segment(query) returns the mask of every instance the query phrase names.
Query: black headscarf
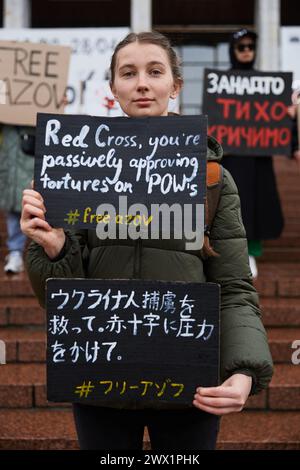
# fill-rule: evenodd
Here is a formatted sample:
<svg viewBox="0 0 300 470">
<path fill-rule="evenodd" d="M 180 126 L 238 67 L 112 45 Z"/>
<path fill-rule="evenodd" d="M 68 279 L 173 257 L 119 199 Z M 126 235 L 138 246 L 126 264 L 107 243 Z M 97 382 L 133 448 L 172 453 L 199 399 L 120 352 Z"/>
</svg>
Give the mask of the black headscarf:
<svg viewBox="0 0 300 470">
<path fill-rule="evenodd" d="M 249 70 L 253 69 L 254 64 L 256 58 L 254 53 L 254 57 L 253 61 L 245 63 L 239 62 L 235 56 L 234 47 L 242 38 L 247 37 L 251 38 L 254 42 L 256 45 L 257 38 L 257 34 L 244 28 L 232 34 L 229 45 L 229 52 L 232 69 Z"/>
</svg>

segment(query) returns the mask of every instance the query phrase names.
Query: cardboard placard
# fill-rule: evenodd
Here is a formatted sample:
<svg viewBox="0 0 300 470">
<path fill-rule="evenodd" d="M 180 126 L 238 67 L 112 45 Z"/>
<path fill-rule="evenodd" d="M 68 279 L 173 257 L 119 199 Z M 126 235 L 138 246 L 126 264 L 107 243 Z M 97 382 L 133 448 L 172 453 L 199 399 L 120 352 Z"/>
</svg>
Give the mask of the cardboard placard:
<svg viewBox="0 0 300 470">
<path fill-rule="evenodd" d="M 159 407 L 163 404 L 191 406 L 197 386 L 217 386 L 219 381 L 219 314 L 220 288 L 217 284 L 132 280 L 67 279 L 48 279 L 47 284 L 47 396 L 49 401 L 64 402 L 98 403 L 109 406 L 134 407 Z"/>
<path fill-rule="evenodd" d="M 10 124 L 36 126 L 36 116 L 37 112 L 49 112 L 62 113 L 64 110 L 64 105 L 65 95 L 68 77 L 68 72 L 71 49 L 67 47 L 24 42 L 0 41 L 0 73 L 1 89 L 0 122 Z"/>
<path fill-rule="evenodd" d="M 133 118 L 117 117 L 113 118 L 72 115 L 61 116 L 44 114 L 39 114 L 37 123 L 36 154 L 34 179 L 35 189 L 41 193 L 45 202 L 47 220 L 53 227 L 99 229 L 114 225 L 127 231 L 127 226 L 139 225 L 139 230 L 147 235 L 151 228 L 152 234 L 144 238 L 158 237 L 162 233 L 164 238 L 170 238 L 175 233 L 177 238 L 182 238 L 182 231 L 191 240 L 194 227 L 198 227 L 197 231 L 202 237 L 197 249 L 201 248 L 203 242 L 204 220 L 204 203 L 206 192 L 206 157 L 207 147 L 206 136 L 207 122 L 206 117 L 200 116 Z M 170 225 L 163 227 L 172 208 L 174 209 L 174 220 L 170 220 Z M 159 208 L 163 203 L 165 211 L 162 218 L 164 223 L 159 222 Z M 142 205 L 140 219 L 136 214 L 136 204 Z M 184 220 L 190 222 L 190 228 L 182 227 Z M 189 214 L 184 218 L 182 214 L 189 209 Z"/>
<path fill-rule="evenodd" d="M 21 41 L 29 41 L 33 43 L 39 43 L 53 45 L 69 46 L 72 51 L 70 59 L 67 93 L 68 103 L 63 111 L 67 114 L 86 114 L 102 116 L 119 116 L 123 115 L 118 103 L 112 95 L 109 84 L 109 72 L 110 60 L 116 46 L 130 31 L 128 27 L 88 28 L 75 28 L 0 28 L 0 40 Z M 173 103 L 178 100 L 169 100 Z"/>
<path fill-rule="evenodd" d="M 233 70 L 225 71 L 206 69 L 205 73 L 203 97 L 203 110 L 208 116 L 208 135 L 215 137 L 222 146 L 225 153 L 236 155 L 266 156 L 271 155 L 291 155 L 291 132 L 292 122 L 287 113 L 287 108 L 290 104 L 291 97 L 292 73 L 281 73 Z"/>
</svg>

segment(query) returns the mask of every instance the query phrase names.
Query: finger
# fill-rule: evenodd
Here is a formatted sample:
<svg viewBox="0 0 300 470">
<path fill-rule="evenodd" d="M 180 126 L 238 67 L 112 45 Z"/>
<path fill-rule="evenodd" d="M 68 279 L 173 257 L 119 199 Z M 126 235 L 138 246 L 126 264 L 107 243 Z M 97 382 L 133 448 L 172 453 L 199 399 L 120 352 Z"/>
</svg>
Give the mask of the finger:
<svg viewBox="0 0 300 470">
<path fill-rule="evenodd" d="M 29 195 L 38 199 L 42 201 L 43 202 L 44 202 L 43 198 L 40 193 L 32 189 L 25 189 L 23 192 L 23 196 L 28 195 Z"/>
<path fill-rule="evenodd" d="M 30 186 L 32 190 L 33 188 L 34 190 L 34 180 L 31 180 Z"/>
<path fill-rule="evenodd" d="M 48 231 L 51 231 L 52 229 L 48 222 L 37 217 L 36 217 L 27 222 L 26 227 L 27 229 L 31 229 L 40 228 L 44 229 Z"/>
<path fill-rule="evenodd" d="M 22 201 L 24 206 L 27 203 L 29 203 L 36 206 L 36 207 L 40 207 L 40 208 L 44 207 L 45 209 L 45 206 L 42 200 L 41 199 L 36 197 L 32 195 L 25 194 L 24 196 L 23 194 L 23 199 Z"/>
<path fill-rule="evenodd" d="M 193 401 L 193 405 L 197 408 L 208 413 L 220 416 L 223 415 L 225 415 L 231 413 L 235 413 L 241 411 L 241 410 L 235 407 L 231 407 L 217 408 L 207 406 L 198 404 L 197 402 Z"/>
<path fill-rule="evenodd" d="M 233 387 L 227 386 L 220 386 L 216 387 L 201 387 L 197 388 L 197 394 L 198 392 L 201 396 L 218 397 L 234 398 L 238 398 L 238 393 Z"/>
<path fill-rule="evenodd" d="M 243 406 L 242 402 L 235 399 L 229 398 L 225 398 L 221 397 L 217 398 L 203 397 L 199 396 L 197 393 L 194 397 L 195 400 L 200 404 L 207 406 L 220 408 L 224 407 L 228 407 Z"/>
<path fill-rule="evenodd" d="M 25 195 L 24 194 L 23 199 L 22 203 L 24 208 L 25 204 L 29 204 L 39 208 L 45 212 L 46 212 L 46 210 L 45 206 L 41 200 L 29 195 Z"/>
<path fill-rule="evenodd" d="M 23 213 L 25 218 L 29 218 L 30 216 L 34 216 L 42 218 L 44 221 L 45 219 L 44 211 L 41 209 L 30 204 L 25 204 L 23 208 Z"/>
</svg>

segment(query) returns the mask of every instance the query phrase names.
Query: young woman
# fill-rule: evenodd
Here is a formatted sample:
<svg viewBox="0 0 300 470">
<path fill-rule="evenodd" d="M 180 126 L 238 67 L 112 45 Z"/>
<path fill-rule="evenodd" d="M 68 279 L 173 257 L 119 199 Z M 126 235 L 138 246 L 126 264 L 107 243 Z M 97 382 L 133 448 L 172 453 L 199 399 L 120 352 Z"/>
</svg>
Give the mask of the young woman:
<svg viewBox="0 0 300 470">
<path fill-rule="evenodd" d="M 180 250 L 169 241 L 168 249 L 152 245 L 145 239 L 140 251 L 135 250 L 135 241 L 127 240 L 126 245 L 98 239 L 94 230 L 83 230 L 75 232 L 52 228 L 45 219 L 45 207 L 41 195 L 32 189 L 24 191 L 21 225 L 23 232 L 33 240 L 29 248 L 27 258 L 27 269 L 34 290 L 42 307 L 45 303 L 45 280 L 50 277 L 76 278 L 80 277 L 113 279 L 139 277 L 143 279 L 154 279 L 191 282 L 215 282 L 221 285 L 222 298 L 221 307 L 221 369 L 222 385 L 205 389 L 199 384 L 189 409 L 179 410 L 121 409 L 122 405 L 112 408 L 74 404 L 73 409 L 81 449 L 142 449 L 144 425 L 148 427 L 152 448 L 156 450 L 201 449 L 214 449 L 219 425 L 219 416 L 242 410 L 250 393 L 256 393 L 267 386 L 272 376 L 272 362 L 264 329 L 260 319 L 257 294 L 253 286 L 249 268 L 245 233 L 240 216 L 240 204 L 236 188 L 229 173 L 225 170 L 219 204 L 211 231 L 211 243 L 219 256 L 210 256 L 209 242 L 206 237 L 205 248 L 200 252 L 186 253 L 184 247 Z M 175 99 L 183 86 L 178 59 L 167 38 L 157 33 L 130 33 L 116 48 L 111 61 L 111 88 L 122 109 L 129 117 L 156 116 L 167 116 L 169 99 Z M 222 149 L 214 139 L 208 139 L 208 159 L 219 161 L 222 155 Z"/>
</svg>

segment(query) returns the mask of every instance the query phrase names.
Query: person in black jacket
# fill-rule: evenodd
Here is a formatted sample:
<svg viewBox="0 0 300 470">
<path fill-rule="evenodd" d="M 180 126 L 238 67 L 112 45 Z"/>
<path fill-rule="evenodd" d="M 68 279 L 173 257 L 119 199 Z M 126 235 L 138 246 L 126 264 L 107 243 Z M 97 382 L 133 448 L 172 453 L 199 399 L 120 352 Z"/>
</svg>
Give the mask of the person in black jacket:
<svg viewBox="0 0 300 470">
<path fill-rule="evenodd" d="M 262 254 L 262 240 L 275 239 L 279 237 L 282 231 L 284 223 L 279 196 L 277 188 L 273 165 L 272 157 L 252 156 L 244 157 L 225 155 L 222 162 L 224 167 L 229 170 L 234 179 L 239 191 L 241 203 L 242 216 L 247 235 L 249 256 L 249 262 L 253 277 L 257 277 L 257 268 L 255 258 Z M 230 41 L 229 52 L 233 70 L 254 70 L 254 65 L 256 56 L 257 34 L 246 29 L 241 29 L 233 34 Z"/>
</svg>

